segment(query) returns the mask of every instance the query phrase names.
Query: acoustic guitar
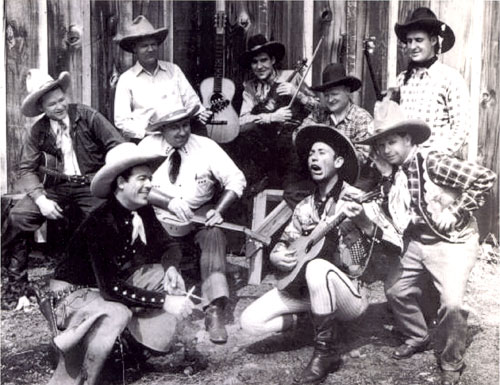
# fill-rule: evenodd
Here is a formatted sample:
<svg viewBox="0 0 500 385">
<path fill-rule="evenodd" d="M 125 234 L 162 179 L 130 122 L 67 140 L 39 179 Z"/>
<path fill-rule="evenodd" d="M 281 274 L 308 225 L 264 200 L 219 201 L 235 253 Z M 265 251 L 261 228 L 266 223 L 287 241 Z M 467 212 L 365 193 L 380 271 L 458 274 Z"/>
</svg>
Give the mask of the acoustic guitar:
<svg viewBox="0 0 500 385">
<path fill-rule="evenodd" d="M 88 177 L 80 175 L 68 175 L 64 174 L 63 169 L 63 164 L 53 155 L 42 151 L 39 166 L 37 170 L 37 173 L 44 187 L 49 187 L 54 185 L 62 181 L 68 181 L 70 182 L 84 185 L 90 183 Z"/>
<path fill-rule="evenodd" d="M 341 210 L 332 216 L 328 216 L 323 220 L 321 220 L 311 233 L 300 237 L 291 243 L 288 247 L 289 250 L 294 250 L 297 257 L 297 263 L 290 272 L 277 281 L 277 285 L 278 289 L 283 290 L 294 283 L 299 274 L 308 262 L 320 255 L 324 248 L 335 246 L 330 243 L 325 241 L 327 234 L 347 218 L 346 214 Z M 360 204 L 372 201 L 382 196 L 381 191 L 377 190 L 363 194 L 358 197 L 348 197 Z M 364 262 L 369 262 L 368 259 Z"/>
<path fill-rule="evenodd" d="M 214 77 L 208 78 L 201 82 L 200 88 L 203 104 L 206 108 L 213 112 L 213 116 L 206 125 L 208 136 L 215 141 L 219 143 L 228 143 L 235 139 L 239 133 L 239 120 L 238 115 L 231 103 L 235 93 L 235 84 L 231 80 L 224 77 L 225 28 L 226 18 L 224 7 L 224 1 L 218 0 L 216 3 L 217 11 L 215 17 L 216 39 L 215 60 Z"/>
</svg>

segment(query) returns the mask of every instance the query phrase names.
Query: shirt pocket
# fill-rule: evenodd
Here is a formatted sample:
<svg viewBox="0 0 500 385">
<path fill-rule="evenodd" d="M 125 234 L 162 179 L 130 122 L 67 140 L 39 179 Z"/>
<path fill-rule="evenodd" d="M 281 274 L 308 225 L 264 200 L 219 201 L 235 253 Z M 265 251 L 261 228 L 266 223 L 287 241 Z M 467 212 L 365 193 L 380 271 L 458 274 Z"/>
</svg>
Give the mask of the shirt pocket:
<svg viewBox="0 0 500 385">
<path fill-rule="evenodd" d="M 214 189 L 215 182 L 209 173 L 202 173 L 204 174 L 199 174 L 195 175 L 195 179 L 196 193 L 197 196 L 206 196 L 212 194 Z"/>
</svg>

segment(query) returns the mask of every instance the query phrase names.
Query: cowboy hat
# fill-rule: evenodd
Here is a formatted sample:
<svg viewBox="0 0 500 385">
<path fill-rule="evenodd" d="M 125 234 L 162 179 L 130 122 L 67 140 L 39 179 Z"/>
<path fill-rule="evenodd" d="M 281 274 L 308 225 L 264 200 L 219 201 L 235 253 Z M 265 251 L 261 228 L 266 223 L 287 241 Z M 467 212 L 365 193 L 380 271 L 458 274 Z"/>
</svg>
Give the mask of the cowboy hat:
<svg viewBox="0 0 500 385">
<path fill-rule="evenodd" d="M 342 176 L 343 180 L 350 184 L 354 184 L 358 178 L 359 170 L 359 164 L 355 149 L 351 141 L 345 136 L 337 130 L 327 125 L 319 124 L 315 124 L 304 127 L 299 131 L 295 140 L 296 149 L 299 155 L 302 159 L 306 159 L 313 144 L 317 142 L 322 142 L 327 144 L 334 149 L 335 153 L 344 158 L 344 163 L 339 172 Z"/>
<path fill-rule="evenodd" d="M 108 151 L 106 155 L 105 164 L 95 175 L 90 185 L 91 193 L 95 196 L 101 198 L 107 198 L 111 192 L 111 187 L 115 179 L 123 172 L 135 166 L 145 164 L 149 164 L 158 159 L 159 156 L 141 151 L 137 145 L 133 143 L 128 142 L 120 144 Z"/>
<path fill-rule="evenodd" d="M 325 68 L 322 73 L 322 84 L 310 88 L 314 91 L 322 92 L 335 87 L 343 85 L 349 87 L 351 93 L 357 90 L 361 87 L 361 80 L 355 77 L 351 76 L 347 76 L 344 66 L 340 63 L 329 63 Z"/>
<path fill-rule="evenodd" d="M 356 143 L 363 144 L 372 145 L 380 138 L 391 134 L 404 132 L 410 135 L 414 144 L 419 144 L 425 142 L 429 137 L 431 133 L 430 127 L 424 122 L 420 120 L 406 118 L 400 106 L 392 100 L 381 101 L 376 103 L 374 111 L 374 120 L 373 129 L 369 137 Z"/>
<path fill-rule="evenodd" d="M 161 130 L 162 127 L 166 127 L 177 122 L 190 118 L 197 113 L 200 107 L 199 105 L 196 105 L 189 111 L 184 108 L 171 112 L 160 117 L 159 116 L 160 113 L 156 111 L 153 114 L 150 119 L 150 123 L 146 130 L 147 133 L 153 133 Z"/>
<path fill-rule="evenodd" d="M 155 38 L 159 44 L 164 41 L 168 34 L 168 28 L 163 28 L 155 29 L 151 23 L 147 20 L 145 16 L 140 15 L 133 20 L 131 25 L 130 25 L 125 28 L 125 32 L 119 41 L 119 46 L 125 51 L 133 53 L 136 42 L 141 39 L 148 37 Z"/>
<path fill-rule="evenodd" d="M 424 7 L 421 7 L 414 10 L 410 16 L 406 20 L 404 24 L 396 23 L 394 29 L 400 41 L 406 44 L 406 36 L 409 31 L 423 30 L 442 37 L 441 50 L 442 53 L 446 52 L 452 48 L 455 42 L 455 36 L 453 30 L 445 23 L 437 19 L 436 15 L 428 8 Z"/>
<path fill-rule="evenodd" d="M 272 41 L 268 41 L 265 36 L 261 34 L 256 34 L 258 35 L 251 36 L 248 41 L 248 50 L 241 55 L 239 59 L 239 63 L 244 67 L 249 67 L 252 59 L 254 57 L 261 52 L 265 52 L 274 57 L 278 63 L 284 57 L 285 53 L 285 49 L 284 45 L 278 42 Z"/>
<path fill-rule="evenodd" d="M 69 86 L 71 81 L 69 72 L 64 71 L 60 73 L 58 78 L 55 80 L 48 74 L 38 69 L 30 69 L 27 74 L 26 83 L 28 94 L 23 101 L 21 107 L 21 112 L 28 117 L 34 117 L 43 113 L 40 107 L 40 99 L 47 93 L 58 87 L 59 87 L 65 92 Z"/>
</svg>

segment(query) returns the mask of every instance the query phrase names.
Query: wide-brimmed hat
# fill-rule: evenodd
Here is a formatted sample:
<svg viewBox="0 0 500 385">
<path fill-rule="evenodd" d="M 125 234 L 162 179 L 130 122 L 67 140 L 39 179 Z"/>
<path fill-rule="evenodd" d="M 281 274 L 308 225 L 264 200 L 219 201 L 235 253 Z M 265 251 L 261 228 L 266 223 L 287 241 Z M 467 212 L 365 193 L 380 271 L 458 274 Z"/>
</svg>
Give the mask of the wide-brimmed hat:
<svg viewBox="0 0 500 385">
<path fill-rule="evenodd" d="M 101 198 L 107 198 L 112 192 L 111 187 L 115 179 L 123 172 L 132 167 L 144 164 L 151 164 L 160 157 L 158 155 L 146 152 L 133 143 L 127 142 L 118 145 L 107 152 L 104 166 L 95 174 L 90 186 L 91 192 L 94 196 Z"/>
<path fill-rule="evenodd" d="M 345 136 L 337 130 L 327 125 L 319 124 L 305 126 L 299 131 L 295 140 L 295 144 L 299 155 L 302 159 L 307 159 L 310 150 L 314 143 L 318 142 L 322 142 L 327 144 L 333 148 L 336 154 L 344 158 L 344 164 L 339 170 L 339 175 L 341 175 L 343 180 L 350 184 L 354 184 L 358 178 L 359 170 L 359 164 L 355 149 L 351 141 Z"/>
<path fill-rule="evenodd" d="M 23 101 L 21 107 L 21 112 L 28 117 L 33 117 L 39 115 L 43 112 L 40 107 L 40 99 L 48 92 L 58 87 L 59 87 L 65 92 L 70 84 L 71 78 L 69 72 L 64 71 L 60 73 L 58 78 L 54 80 L 50 75 L 38 69 L 30 69 L 27 74 L 26 83 L 28 94 Z"/>
<path fill-rule="evenodd" d="M 325 68 L 322 73 L 322 84 L 311 87 L 312 91 L 318 91 L 322 92 L 326 90 L 330 89 L 334 87 L 344 85 L 350 88 L 350 92 L 353 92 L 359 89 L 362 85 L 361 80 L 353 76 L 347 76 L 344 66 L 340 63 L 329 63 Z"/>
<path fill-rule="evenodd" d="M 452 48 L 455 42 L 455 36 L 453 30 L 445 23 L 437 19 L 436 15 L 428 8 L 424 7 L 421 7 L 414 10 L 410 16 L 406 20 L 404 24 L 396 23 L 394 28 L 397 36 L 405 44 L 408 31 L 423 30 L 442 37 L 441 48 L 442 53 L 446 52 Z"/>
<path fill-rule="evenodd" d="M 404 132 L 410 135 L 414 144 L 419 144 L 425 142 L 429 137 L 431 133 L 430 127 L 423 121 L 415 119 L 408 119 L 399 105 L 393 101 L 389 100 L 375 103 L 373 129 L 368 137 L 357 143 L 372 145 L 380 138 L 391 134 Z"/>
<path fill-rule="evenodd" d="M 150 123 L 146 129 L 146 133 L 152 133 L 160 131 L 163 127 L 167 127 L 172 124 L 190 118 L 197 113 L 200 107 L 199 105 L 196 105 L 190 110 L 183 108 L 160 116 L 161 112 L 154 112 L 150 119 Z"/>
<path fill-rule="evenodd" d="M 248 41 L 248 50 L 246 51 L 240 56 L 239 61 L 240 65 L 245 67 L 249 67 L 252 59 L 254 57 L 261 52 L 265 52 L 272 56 L 276 59 L 276 62 L 278 62 L 284 57 L 285 53 L 285 48 L 283 44 L 275 41 L 268 41 L 266 37 L 262 34 L 258 34 L 250 37 Z"/>
<path fill-rule="evenodd" d="M 145 16 L 139 14 L 132 22 L 132 24 L 125 27 L 125 31 L 123 35 L 119 41 L 119 46 L 125 51 L 133 53 L 134 47 L 137 41 L 144 38 L 148 37 L 155 38 L 159 44 L 164 41 L 168 34 L 168 28 L 163 28 L 155 29 Z"/>
</svg>

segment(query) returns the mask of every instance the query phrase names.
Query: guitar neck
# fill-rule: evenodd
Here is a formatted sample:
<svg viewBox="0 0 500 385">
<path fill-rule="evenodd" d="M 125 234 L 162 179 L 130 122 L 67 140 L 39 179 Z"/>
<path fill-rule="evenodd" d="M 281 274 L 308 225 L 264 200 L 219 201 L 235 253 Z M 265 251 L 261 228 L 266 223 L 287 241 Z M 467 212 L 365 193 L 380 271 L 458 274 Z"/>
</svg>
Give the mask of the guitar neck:
<svg viewBox="0 0 500 385">
<path fill-rule="evenodd" d="M 337 214 L 331 219 L 332 220 L 327 222 L 326 226 L 319 232 L 315 236 L 311 243 L 316 244 L 330 232 L 347 218 L 346 214 L 342 212 L 341 212 Z"/>
<path fill-rule="evenodd" d="M 214 92 L 220 93 L 222 90 L 222 80 L 224 76 L 224 48 L 225 38 L 224 33 L 217 33 L 216 36 L 215 62 L 214 69 Z"/>
</svg>

